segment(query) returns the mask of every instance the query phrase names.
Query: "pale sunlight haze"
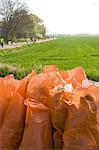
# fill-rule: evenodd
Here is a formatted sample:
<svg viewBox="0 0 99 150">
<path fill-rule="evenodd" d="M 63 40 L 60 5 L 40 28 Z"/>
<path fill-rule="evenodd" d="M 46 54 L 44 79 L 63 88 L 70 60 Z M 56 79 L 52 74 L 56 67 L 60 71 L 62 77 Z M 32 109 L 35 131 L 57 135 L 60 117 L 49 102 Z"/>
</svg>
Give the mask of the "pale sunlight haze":
<svg viewBox="0 0 99 150">
<path fill-rule="evenodd" d="M 99 34 L 99 0 L 22 0 L 22 2 L 25 2 L 32 13 L 33 13 L 37 15 L 43 20 L 46 27 L 47 27 L 48 33 L 49 34 L 69 34 L 86 33 L 95 34 Z"/>
</svg>

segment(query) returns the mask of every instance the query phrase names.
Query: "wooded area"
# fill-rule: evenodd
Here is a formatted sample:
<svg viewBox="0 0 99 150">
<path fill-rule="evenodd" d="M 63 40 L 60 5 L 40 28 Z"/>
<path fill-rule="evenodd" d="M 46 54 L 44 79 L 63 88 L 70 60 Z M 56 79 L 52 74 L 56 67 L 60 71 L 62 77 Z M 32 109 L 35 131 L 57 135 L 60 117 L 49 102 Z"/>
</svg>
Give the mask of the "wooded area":
<svg viewBox="0 0 99 150">
<path fill-rule="evenodd" d="M 45 37 L 46 29 L 46 28 L 43 22 L 37 15 L 29 13 L 29 11 L 26 5 L 27 4 L 22 3 L 18 0 L 0 0 L 0 37 L 3 37 L 6 43 L 8 43 L 8 41 L 14 42 L 19 38 L 40 38 Z"/>
</svg>

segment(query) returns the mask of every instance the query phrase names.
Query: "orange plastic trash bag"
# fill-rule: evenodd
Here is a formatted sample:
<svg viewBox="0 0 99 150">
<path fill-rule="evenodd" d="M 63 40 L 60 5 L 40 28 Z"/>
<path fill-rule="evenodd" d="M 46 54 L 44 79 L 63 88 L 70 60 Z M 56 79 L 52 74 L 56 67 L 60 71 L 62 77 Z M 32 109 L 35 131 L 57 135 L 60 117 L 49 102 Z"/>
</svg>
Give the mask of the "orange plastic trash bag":
<svg viewBox="0 0 99 150">
<path fill-rule="evenodd" d="M 68 81 L 69 77 L 69 75 L 68 71 L 61 71 L 59 72 L 61 76 L 63 79 L 63 80 Z"/>
<path fill-rule="evenodd" d="M 62 132 L 58 130 L 54 130 L 53 133 L 53 146 L 55 150 L 62 150 L 63 144 L 63 137 L 62 139 L 63 132 Z"/>
<path fill-rule="evenodd" d="M 4 79 L 14 79 L 14 75 L 12 74 L 5 76 Z"/>
<path fill-rule="evenodd" d="M 55 72 L 59 71 L 58 67 L 56 66 L 58 65 L 49 65 L 47 66 L 43 69 L 43 71 L 44 73 Z"/>
<path fill-rule="evenodd" d="M 20 84 L 20 80 L 17 80 L 13 78 L 15 77 L 11 74 L 12 75 L 8 75 L 4 77 L 5 82 L 6 80 L 7 86 L 12 90 L 10 91 L 15 91 L 16 89 Z"/>
<path fill-rule="evenodd" d="M 8 107 L 11 97 L 11 92 L 13 91 L 17 91 L 21 94 L 23 92 L 19 92 L 22 91 L 22 86 L 21 85 L 23 84 L 23 81 L 14 79 L 14 76 L 12 75 L 8 75 L 3 78 L 0 78 L 0 127 L 2 124 L 3 119 Z M 19 90 L 20 88 L 21 87 L 21 90 Z"/>
<path fill-rule="evenodd" d="M 68 103 L 67 105 L 68 101 L 70 100 L 68 98 L 72 99 L 70 98 L 72 97 L 68 96 L 68 94 L 59 90 L 57 91 L 53 91 L 50 96 L 50 103 L 49 107 L 51 112 L 51 117 L 53 128 L 54 128 L 53 135 L 54 149 L 60 150 L 61 148 L 62 150 L 63 144 L 63 137 L 62 137 L 64 130 L 66 119 L 68 115 Z M 64 99 L 65 97 L 65 101 L 67 100 L 67 103 L 65 102 L 64 103 Z"/>
<path fill-rule="evenodd" d="M 63 132 L 64 130 L 65 122 L 67 115 L 67 113 L 68 109 L 67 104 L 62 101 L 61 100 L 62 93 L 58 93 L 54 94 L 54 95 L 50 97 L 50 103 L 49 107 L 51 112 L 51 117 L 52 123 L 54 128 Z"/>
<path fill-rule="evenodd" d="M 87 78 L 85 73 L 83 67 L 79 67 L 69 70 L 68 71 L 69 77 L 73 83 L 74 80 L 75 84 L 77 84 L 77 86 L 81 85 L 83 80 L 86 80 Z"/>
<path fill-rule="evenodd" d="M 22 137 L 25 124 L 25 116 L 26 106 L 24 106 L 24 100 L 22 96 L 17 93 L 13 92 L 11 94 L 11 100 L 9 106 L 7 110 L 4 118 L 2 127 L 0 129 L 0 150 L 13 150 L 18 149 L 18 147 L 21 141 Z"/>
<path fill-rule="evenodd" d="M 39 101 L 48 106 L 49 104 L 49 90 L 51 89 L 58 84 L 60 84 L 61 80 L 60 77 L 57 72 L 50 72 L 48 73 L 43 73 L 39 74 L 36 76 L 31 78 L 28 85 L 26 94 L 26 98 L 31 98 Z"/>
<path fill-rule="evenodd" d="M 83 81 L 86 81 L 87 83 L 87 79 L 88 80 L 84 71 L 83 67 L 78 67 L 73 69 L 65 71 L 60 71 L 61 77 L 62 77 L 65 82 L 66 80 L 66 83 L 71 84 L 72 84 L 73 88 L 75 89 L 82 85 Z"/>
<path fill-rule="evenodd" d="M 27 90 L 26 97 L 29 98 L 33 98 L 37 100 L 39 100 L 40 99 L 41 91 L 43 84 L 42 86 L 43 82 L 47 85 L 48 84 L 52 85 L 51 84 L 53 83 L 48 82 L 48 83 L 46 82 L 51 79 L 48 79 L 50 77 L 48 75 L 41 73 L 42 74 L 38 74 L 37 76 L 31 78 L 28 85 Z"/>
<path fill-rule="evenodd" d="M 20 81 L 20 85 L 16 88 L 16 92 L 23 96 L 25 100 L 27 88 L 29 82 L 31 78 L 31 77 L 35 77 L 36 75 L 36 73 L 33 69 L 32 73 L 29 74 L 21 80 Z"/>
<path fill-rule="evenodd" d="M 10 100 L 11 96 L 11 92 L 16 90 L 14 89 L 19 85 L 19 81 L 18 83 L 14 78 L 13 80 L 13 76 L 7 76 L 4 78 L 0 78 L 0 127 L 1 127 L 5 113 L 6 113 Z"/>
<path fill-rule="evenodd" d="M 0 77 L 0 127 L 1 127 L 4 116 L 6 112 L 7 108 L 9 104 L 10 98 L 10 92 L 9 88 L 7 92 L 7 84 L 2 77 L 1 79 Z"/>
<path fill-rule="evenodd" d="M 90 114 L 90 118 L 91 118 L 89 122 L 89 124 L 91 132 L 93 135 L 98 144 L 99 144 L 99 107 L 95 101 L 94 97 L 92 97 L 89 95 L 85 96 L 84 98 L 87 102 L 91 112 Z"/>
<path fill-rule="evenodd" d="M 98 140 L 99 138 L 99 86 L 97 87 L 91 88 L 93 95 L 94 98 L 97 106 L 97 116 L 98 128 Z"/>
<path fill-rule="evenodd" d="M 96 86 L 95 85 L 88 87 L 88 88 L 90 92 L 94 98 L 98 106 L 99 104 L 99 86 Z"/>
<path fill-rule="evenodd" d="M 90 105 L 90 102 L 86 102 L 89 101 L 83 98 L 80 98 L 80 104 L 78 109 L 74 106 L 76 105 L 72 105 L 68 107 L 68 116 L 66 121 L 65 128 L 63 136 L 64 145 L 63 148 L 65 150 L 90 150 L 90 149 L 94 150 L 98 150 L 98 144 L 97 127 L 96 112 L 96 108 L 95 104 L 93 104 L 93 101 Z M 95 106 L 93 107 L 92 107 L 93 105 Z"/>
<path fill-rule="evenodd" d="M 98 142 L 99 144 L 99 86 L 92 85 L 85 88 L 81 88 L 83 87 L 77 89 L 77 90 L 74 95 L 73 102 L 76 106 L 78 108 L 79 107 L 80 97 L 84 97 L 89 105 L 90 106 L 90 110 L 92 106 L 93 110 L 96 109 L 96 115 L 97 125 L 97 130 Z M 90 116 L 92 119 L 95 114 L 94 112 L 94 114 L 92 112 L 93 115 Z M 91 127 L 92 131 L 94 131 L 93 128 L 94 127 Z"/>
<path fill-rule="evenodd" d="M 65 132 L 63 137 L 64 141 L 64 145 L 63 150 L 98 150 L 98 147 L 95 140 L 93 138 L 90 131 L 85 127 L 83 128 L 75 128 L 73 131 L 73 129 L 66 131 Z"/>
<path fill-rule="evenodd" d="M 86 97 L 90 99 L 90 97 L 92 101 L 92 98 L 95 103 L 97 107 L 97 121 L 99 125 L 99 86 L 94 85 L 90 85 L 92 86 L 89 86 L 85 88 L 81 87 L 77 89 L 74 95 L 74 99 L 76 99 L 75 103 L 76 102 L 77 104 L 77 100 L 79 104 L 79 102 L 80 97 Z"/>
<path fill-rule="evenodd" d="M 26 117 L 25 126 L 23 137 L 21 143 L 19 147 L 19 150 L 48 150 L 46 149 L 51 150 L 52 148 L 53 143 L 52 140 L 52 132 L 51 121 L 49 109 L 45 106 L 39 102 L 32 99 L 31 101 L 31 99 L 27 99 L 25 103 L 25 104 L 27 107 Z"/>
</svg>

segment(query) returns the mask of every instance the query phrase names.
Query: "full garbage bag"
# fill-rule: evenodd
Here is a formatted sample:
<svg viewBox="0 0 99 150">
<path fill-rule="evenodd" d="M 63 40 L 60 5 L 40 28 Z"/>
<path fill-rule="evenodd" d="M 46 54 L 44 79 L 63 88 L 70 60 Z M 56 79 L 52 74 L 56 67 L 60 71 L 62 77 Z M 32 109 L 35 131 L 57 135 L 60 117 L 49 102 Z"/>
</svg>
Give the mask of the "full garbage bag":
<svg viewBox="0 0 99 150">
<path fill-rule="evenodd" d="M 52 122 L 54 128 L 59 130 L 64 131 L 65 121 L 67 116 L 68 110 L 67 104 L 65 103 L 63 102 L 65 101 L 61 101 L 61 93 L 57 93 L 53 95 L 50 99 L 50 103 L 49 107 L 51 112 L 51 116 Z"/>
<path fill-rule="evenodd" d="M 53 72 L 41 73 L 36 76 L 31 78 L 27 87 L 26 98 L 31 98 L 41 102 L 46 105 L 48 106 L 49 104 L 49 91 L 56 86 L 61 83 L 63 83 L 63 82 L 59 73 L 55 71 Z"/>
<path fill-rule="evenodd" d="M 17 80 L 13 78 L 15 77 L 12 75 L 8 75 L 3 78 L 0 78 L 0 126 L 2 125 L 3 119 L 4 117 L 10 102 L 11 98 L 11 92 L 14 91 L 20 94 L 25 98 L 26 94 L 27 86 L 29 81 L 32 76 L 35 76 L 36 72 L 35 74 L 35 71 L 31 71 L 33 72 L 31 73 L 27 76 L 21 80 Z"/>
<path fill-rule="evenodd" d="M 56 66 L 58 65 L 49 65 L 45 67 L 44 67 L 43 71 L 44 73 L 55 72 L 59 71 L 58 67 Z"/>
<path fill-rule="evenodd" d="M 77 105 L 77 100 L 79 105 L 79 100 L 81 96 L 84 97 L 88 99 L 90 99 L 90 101 L 94 101 L 95 104 L 97 108 L 97 112 L 96 116 L 97 114 L 97 119 L 98 125 L 99 127 L 99 86 L 94 85 L 90 85 L 85 87 L 80 87 L 75 91 L 74 98 L 75 99 L 74 102 L 76 102 Z"/>
<path fill-rule="evenodd" d="M 82 81 L 87 79 L 87 77 L 83 68 L 84 67 L 76 67 L 76 68 L 69 70 L 68 71 L 69 77 L 70 79 L 75 81 L 77 85 L 78 86 L 82 84 Z"/>
<path fill-rule="evenodd" d="M 17 90 L 15 89 L 19 86 L 20 82 L 20 81 L 14 79 L 12 75 L 9 75 L 4 78 L 0 78 L 0 127 L 1 127 L 3 120 L 9 104 L 11 97 L 11 92 Z"/>
<path fill-rule="evenodd" d="M 51 94 L 50 92 L 50 104 L 49 106 L 51 114 L 51 118 L 53 127 L 53 135 L 54 149 L 60 150 L 61 148 L 62 150 L 63 144 L 63 137 L 62 137 L 64 130 L 66 120 L 68 113 L 68 108 L 67 103 L 66 103 L 63 101 L 64 97 L 67 98 L 68 100 L 68 98 L 65 93 L 65 97 L 64 94 L 64 92 L 60 91 L 55 92 L 54 90 Z"/>
<path fill-rule="evenodd" d="M 53 146 L 55 150 L 62 150 L 63 146 L 63 137 L 62 139 L 63 132 L 59 130 L 54 130 L 53 133 Z"/>
<path fill-rule="evenodd" d="M 52 130 L 50 114 L 49 109 L 45 106 L 39 102 L 32 99 L 27 99 L 26 101 L 25 99 L 25 104 L 27 107 L 26 117 L 25 126 L 23 137 L 20 145 L 19 150 L 42 150 L 49 149 L 47 150 L 51 149 L 50 150 L 52 149 L 53 142 L 52 141 Z"/>
<path fill-rule="evenodd" d="M 24 105 L 24 101 L 23 97 L 19 94 L 15 92 L 12 92 L 11 94 L 11 98 L 8 108 L 4 117 L 3 123 L 1 128 L 0 129 L 0 150 L 17 149 L 21 141 L 23 134 L 23 132 L 25 124 L 25 115 L 26 107 Z"/>
<path fill-rule="evenodd" d="M 63 149 L 66 150 L 78 150 L 76 149 L 83 150 L 90 150 L 90 149 L 94 150 L 98 150 L 99 146 L 97 132 L 97 127 L 96 110 L 96 105 L 91 102 L 91 105 L 88 99 L 87 101 L 85 98 L 80 98 L 80 101 L 78 109 L 74 104 L 73 104 L 68 107 L 68 117 L 67 117 L 64 131 L 63 138 L 64 144 Z M 94 107 L 91 106 L 95 105 L 94 106 Z"/>
<path fill-rule="evenodd" d="M 33 70 L 32 72 L 22 79 L 20 81 L 20 85 L 16 88 L 16 92 L 20 94 L 23 98 L 24 96 L 24 100 L 26 96 L 27 87 L 30 80 L 32 78 L 36 76 L 36 72 Z"/>
<path fill-rule="evenodd" d="M 48 149 L 62 150 L 60 149 L 69 150 L 99 150 L 99 89 L 99 85 L 94 84 L 94 82 L 88 80 L 82 67 L 78 67 L 70 70 L 64 71 L 60 71 L 56 65 L 49 65 L 43 69 L 42 73 L 38 74 L 34 71 L 27 76 L 21 80 L 15 80 L 13 75 L 9 75 L 4 78 L 0 77 L 0 150 L 13 150 L 17 149 L 25 150 Z"/>
<path fill-rule="evenodd" d="M 61 77 L 62 77 L 65 82 L 66 80 L 66 83 L 72 84 L 73 88 L 75 89 L 82 85 L 82 84 L 84 80 L 87 81 L 88 81 L 87 77 L 84 71 L 83 67 L 77 67 L 75 68 L 70 70 L 64 71 L 60 71 Z"/>
</svg>

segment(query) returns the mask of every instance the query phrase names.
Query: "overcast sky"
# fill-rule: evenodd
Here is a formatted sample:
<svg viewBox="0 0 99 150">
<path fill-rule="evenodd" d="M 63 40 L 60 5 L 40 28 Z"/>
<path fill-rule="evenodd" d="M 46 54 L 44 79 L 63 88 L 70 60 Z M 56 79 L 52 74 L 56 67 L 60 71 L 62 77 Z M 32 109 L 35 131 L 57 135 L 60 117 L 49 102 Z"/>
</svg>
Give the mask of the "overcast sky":
<svg viewBox="0 0 99 150">
<path fill-rule="evenodd" d="M 30 10 L 35 14 L 39 16 L 44 22 L 49 34 L 53 34 L 57 33 L 61 34 L 65 34 L 72 33 L 70 34 L 81 33 L 90 33 L 92 34 L 99 33 L 99 0 L 20 0 L 25 2 Z"/>
</svg>

